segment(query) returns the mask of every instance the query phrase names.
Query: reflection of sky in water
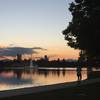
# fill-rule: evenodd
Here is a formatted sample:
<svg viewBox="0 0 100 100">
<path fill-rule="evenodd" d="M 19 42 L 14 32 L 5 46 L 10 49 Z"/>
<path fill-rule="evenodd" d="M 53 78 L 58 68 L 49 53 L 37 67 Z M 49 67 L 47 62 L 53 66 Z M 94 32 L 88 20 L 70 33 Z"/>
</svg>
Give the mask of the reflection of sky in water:
<svg viewBox="0 0 100 100">
<path fill-rule="evenodd" d="M 0 77 L 0 83 L 13 84 L 26 84 L 31 82 L 33 81 L 29 79 L 27 80 L 15 78 L 10 78 Z"/>
<path fill-rule="evenodd" d="M 33 86 L 37 86 L 46 85 L 60 83 L 67 82 L 76 81 L 77 79 L 75 68 L 74 70 L 65 69 L 57 70 L 52 69 L 54 70 L 49 69 L 49 70 L 44 71 L 42 70 L 36 71 L 32 70 L 34 71 L 26 70 L 27 71 L 23 70 L 14 70 L 0 71 L 0 90 L 4 90 L 18 88 L 28 87 Z M 85 70 L 83 71 L 82 72 L 82 79 L 86 79 L 87 77 L 87 71 Z"/>
</svg>

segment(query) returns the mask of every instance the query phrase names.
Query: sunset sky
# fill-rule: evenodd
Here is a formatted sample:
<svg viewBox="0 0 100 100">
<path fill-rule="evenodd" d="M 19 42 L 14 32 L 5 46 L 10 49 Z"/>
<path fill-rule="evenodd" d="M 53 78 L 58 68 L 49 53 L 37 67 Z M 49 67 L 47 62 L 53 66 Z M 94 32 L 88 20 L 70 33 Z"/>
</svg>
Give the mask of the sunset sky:
<svg viewBox="0 0 100 100">
<path fill-rule="evenodd" d="M 39 47 L 47 49 L 48 50 L 39 50 L 39 53 L 34 55 L 34 56 L 38 57 L 43 57 L 44 55 L 48 55 L 49 57 L 53 59 L 56 58 L 75 59 L 78 57 L 79 51 L 71 48 L 66 45 L 67 43 L 64 39 L 64 35 L 63 37 L 62 32 L 67 26 L 69 21 L 71 21 L 71 17 L 72 19 L 70 12 L 68 11 L 69 3 L 72 1 L 70 0 L 0 0 L 0 47 L 8 47 L 12 46 L 27 47 Z"/>
</svg>

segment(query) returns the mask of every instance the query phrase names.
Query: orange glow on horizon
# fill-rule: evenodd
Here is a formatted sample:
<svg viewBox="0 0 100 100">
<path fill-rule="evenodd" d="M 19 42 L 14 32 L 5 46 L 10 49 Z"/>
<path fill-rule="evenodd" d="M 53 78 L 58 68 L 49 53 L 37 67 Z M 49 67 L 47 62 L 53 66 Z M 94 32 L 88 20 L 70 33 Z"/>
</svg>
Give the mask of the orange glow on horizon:
<svg viewBox="0 0 100 100">
<path fill-rule="evenodd" d="M 60 58 L 58 59 L 78 59 L 79 55 L 80 50 L 79 52 L 79 50 L 75 50 L 71 48 L 65 48 L 67 47 L 63 48 L 59 47 L 57 48 L 49 48 L 48 51 L 42 51 L 38 54 L 37 55 L 37 56 L 42 57 L 45 55 L 47 55 L 50 59 L 51 60 Z"/>
<path fill-rule="evenodd" d="M 48 50 L 37 50 L 38 53 L 33 53 L 33 59 L 39 59 L 43 57 L 45 56 L 43 55 L 47 55 L 49 58 L 49 60 L 55 60 L 59 58 L 60 59 L 78 59 L 79 55 L 79 52 L 81 51 L 77 50 L 76 50 L 67 46 L 59 45 L 61 46 L 57 45 L 58 46 L 51 45 L 53 46 L 49 45 L 51 46 L 47 45 L 49 46 L 45 48 Z M 0 59 L 12 59 L 10 60 L 15 59 L 16 59 L 16 57 L 0 57 Z M 29 55 L 23 55 L 23 59 L 28 59 L 32 56 Z M 3 47 L 5 46 L 0 46 Z M 23 46 L 26 47 L 28 46 Z"/>
</svg>

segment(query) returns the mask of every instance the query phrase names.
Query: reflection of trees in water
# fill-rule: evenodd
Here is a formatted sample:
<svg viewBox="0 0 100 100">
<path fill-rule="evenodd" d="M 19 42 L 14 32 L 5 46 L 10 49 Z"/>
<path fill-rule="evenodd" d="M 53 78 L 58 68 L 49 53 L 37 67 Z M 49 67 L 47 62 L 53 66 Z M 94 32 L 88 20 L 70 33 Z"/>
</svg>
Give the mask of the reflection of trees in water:
<svg viewBox="0 0 100 100">
<path fill-rule="evenodd" d="M 47 77 L 49 73 L 49 71 L 45 70 L 39 70 L 38 69 L 37 74 L 41 75 L 45 75 L 43 76 Z"/>
<path fill-rule="evenodd" d="M 23 73 L 27 74 L 31 74 L 32 73 L 33 75 L 33 71 L 29 70 L 13 70 L 16 75 L 17 78 L 20 79 L 22 78 L 22 75 Z"/>
<path fill-rule="evenodd" d="M 20 79 L 21 79 L 22 73 L 23 71 L 18 70 L 14 70 L 14 74 L 15 73 L 17 78 Z"/>
<path fill-rule="evenodd" d="M 58 77 L 59 77 L 61 73 L 60 70 L 57 70 L 56 72 Z"/>
<path fill-rule="evenodd" d="M 62 71 L 63 76 L 65 76 L 66 72 L 66 70 L 64 68 Z"/>
<path fill-rule="evenodd" d="M 0 73 L 1 74 L 0 77 L 1 78 L 0 83 L 3 83 L 8 85 L 11 84 L 9 85 L 17 84 L 15 85 L 26 84 L 31 83 L 33 82 L 29 79 L 24 79 L 22 76 L 22 75 L 24 71 L 22 70 L 6 70 L 8 71 L 4 70 Z"/>
<path fill-rule="evenodd" d="M 68 75 L 75 73 L 75 71 L 69 71 L 65 69 L 57 69 L 55 70 L 40 70 L 36 71 L 32 70 L 12 70 L 16 76 L 16 78 L 21 79 L 22 78 L 24 74 L 32 75 L 34 78 L 34 74 L 35 76 L 36 74 L 41 76 L 42 75 L 46 77 L 47 79 L 49 75 L 54 76 L 59 76 L 57 77 L 63 76 L 64 78 L 67 74 Z M 11 70 L 10 69 L 10 71 L 11 71 Z"/>
<path fill-rule="evenodd" d="M 40 75 L 44 75 L 46 77 L 50 75 L 51 73 L 51 75 L 60 77 L 60 75 L 61 75 L 65 76 L 66 72 L 66 70 L 64 69 L 62 70 L 58 69 L 56 70 L 39 70 L 38 73 Z"/>
</svg>

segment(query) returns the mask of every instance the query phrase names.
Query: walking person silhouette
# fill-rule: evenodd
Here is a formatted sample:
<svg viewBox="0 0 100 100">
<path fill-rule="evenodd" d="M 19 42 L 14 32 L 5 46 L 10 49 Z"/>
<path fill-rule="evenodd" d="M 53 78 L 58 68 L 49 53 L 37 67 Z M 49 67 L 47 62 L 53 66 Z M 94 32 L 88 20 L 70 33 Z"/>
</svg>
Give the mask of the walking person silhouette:
<svg viewBox="0 0 100 100">
<path fill-rule="evenodd" d="M 77 70 L 77 76 L 79 82 L 82 78 L 81 71 L 81 66 L 78 66 L 76 72 Z"/>
</svg>

